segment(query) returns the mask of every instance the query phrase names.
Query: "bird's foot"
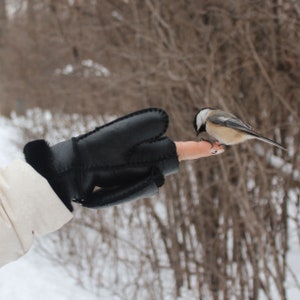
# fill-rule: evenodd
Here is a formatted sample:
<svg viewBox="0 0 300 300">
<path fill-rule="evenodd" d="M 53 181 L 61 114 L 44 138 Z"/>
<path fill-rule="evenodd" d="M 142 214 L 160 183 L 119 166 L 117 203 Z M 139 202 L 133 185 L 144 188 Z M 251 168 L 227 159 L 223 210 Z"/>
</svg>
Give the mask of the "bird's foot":
<svg viewBox="0 0 300 300">
<path fill-rule="evenodd" d="M 201 138 L 200 141 L 204 141 L 210 143 L 212 149 L 214 146 L 215 142 L 218 142 L 215 140 L 213 140 Z"/>
</svg>

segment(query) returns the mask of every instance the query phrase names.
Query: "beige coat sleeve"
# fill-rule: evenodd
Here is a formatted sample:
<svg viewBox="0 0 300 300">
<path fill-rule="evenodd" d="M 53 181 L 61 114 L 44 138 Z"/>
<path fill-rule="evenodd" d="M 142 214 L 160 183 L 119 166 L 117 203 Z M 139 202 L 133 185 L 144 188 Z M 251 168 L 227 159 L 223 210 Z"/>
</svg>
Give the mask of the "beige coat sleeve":
<svg viewBox="0 0 300 300">
<path fill-rule="evenodd" d="M 32 245 L 34 237 L 45 235 L 60 228 L 73 217 L 72 215 L 56 195 L 46 180 L 41 176 L 29 165 L 21 160 L 16 160 L 4 169 L 0 169 L 0 267 L 5 264 L 18 258 L 26 253 Z"/>
</svg>

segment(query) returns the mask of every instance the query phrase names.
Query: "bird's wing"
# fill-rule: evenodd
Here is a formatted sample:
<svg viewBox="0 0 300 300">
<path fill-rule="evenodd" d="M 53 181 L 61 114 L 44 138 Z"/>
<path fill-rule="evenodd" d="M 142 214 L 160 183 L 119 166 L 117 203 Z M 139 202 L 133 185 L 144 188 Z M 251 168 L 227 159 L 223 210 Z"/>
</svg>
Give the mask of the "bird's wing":
<svg viewBox="0 0 300 300">
<path fill-rule="evenodd" d="M 263 136 L 252 129 L 252 127 L 245 123 L 235 116 L 229 113 L 228 113 L 221 111 L 216 111 L 208 117 L 209 118 L 206 119 L 215 124 L 238 130 L 255 137 L 256 138 L 263 141 L 273 145 L 281 149 L 286 150 L 283 146 L 272 140 Z"/>
<path fill-rule="evenodd" d="M 211 122 L 217 125 L 225 126 L 230 128 L 242 131 L 251 135 L 258 136 L 259 136 L 259 134 L 253 130 L 251 126 L 245 123 L 235 116 L 229 113 L 221 111 L 215 111 L 214 113 L 210 115 L 207 119 Z"/>
</svg>

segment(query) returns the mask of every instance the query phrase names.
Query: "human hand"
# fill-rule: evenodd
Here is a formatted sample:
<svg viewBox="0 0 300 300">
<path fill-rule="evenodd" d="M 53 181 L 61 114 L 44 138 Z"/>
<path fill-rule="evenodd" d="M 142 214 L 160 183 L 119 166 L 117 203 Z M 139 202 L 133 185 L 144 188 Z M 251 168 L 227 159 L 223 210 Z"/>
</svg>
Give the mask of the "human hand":
<svg viewBox="0 0 300 300">
<path fill-rule="evenodd" d="M 153 108 L 139 111 L 123 117 L 83 135 L 62 142 L 50 147 L 44 140 L 39 140 L 28 143 L 24 148 L 25 160 L 46 178 L 54 190 L 67 207 L 72 210 L 71 201 L 78 202 L 87 207 L 95 207 L 106 206 L 153 195 L 164 182 L 164 177 L 178 170 L 178 161 L 175 144 L 171 140 L 164 136 L 168 126 L 168 115 L 162 110 Z M 101 188 L 95 191 L 95 187 Z"/>
</svg>

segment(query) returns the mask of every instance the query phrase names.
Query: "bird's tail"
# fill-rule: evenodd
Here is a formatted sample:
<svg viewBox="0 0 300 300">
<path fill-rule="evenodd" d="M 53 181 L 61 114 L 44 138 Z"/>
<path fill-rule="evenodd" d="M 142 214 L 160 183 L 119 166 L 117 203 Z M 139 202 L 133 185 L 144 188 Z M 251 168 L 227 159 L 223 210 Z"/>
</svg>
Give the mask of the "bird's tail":
<svg viewBox="0 0 300 300">
<path fill-rule="evenodd" d="M 287 151 L 287 149 L 278 143 L 268 138 L 261 136 L 258 135 L 254 137 L 258 138 L 257 139 L 272 145 L 277 147 L 283 150 Z"/>
</svg>

